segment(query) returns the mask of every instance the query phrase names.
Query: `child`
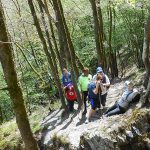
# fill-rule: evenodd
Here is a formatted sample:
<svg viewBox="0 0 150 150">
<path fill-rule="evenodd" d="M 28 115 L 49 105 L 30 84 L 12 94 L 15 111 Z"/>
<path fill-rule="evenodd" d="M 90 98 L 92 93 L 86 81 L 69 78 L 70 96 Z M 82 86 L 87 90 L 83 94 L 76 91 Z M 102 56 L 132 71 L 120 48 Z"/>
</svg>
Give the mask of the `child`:
<svg viewBox="0 0 150 150">
<path fill-rule="evenodd" d="M 92 79 L 96 79 L 96 78 L 99 73 L 102 77 L 102 81 L 103 85 L 105 88 L 105 89 L 101 94 L 101 104 L 103 107 L 104 108 L 105 108 L 106 100 L 107 95 L 109 87 L 110 87 L 110 81 L 107 75 L 105 74 L 104 73 L 101 67 L 98 67 L 96 71 L 98 73 L 92 77 L 94 78 Z M 99 101 L 98 106 L 98 108 L 101 108 L 100 103 Z"/>
<path fill-rule="evenodd" d="M 85 122 L 86 124 L 89 123 L 91 116 L 93 116 L 95 114 L 96 110 L 97 107 L 98 109 L 99 103 L 99 95 L 97 94 L 101 94 L 104 90 L 104 87 L 102 81 L 102 75 L 98 74 L 96 78 L 96 81 L 92 82 L 89 83 L 88 90 L 88 96 L 91 106 L 91 108 L 88 114 L 87 118 Z"/>
<path fill-rule="evenodd" d="M 74 108 L 74 101 L 78 100 L 77 99 L 77 96 L 74 89 L 73 85 L 71 83 L 67 85 L 65 89 L 65 95 L 68 103 L 68 107 L 70 112 L 73 112 Z"/>
<path fill-rule="evenodd" d="M 124 94 L 123 92 L 122 97 L 111 107 L 106 111 L 104 116 L 110 116 L 118 114 L 122 114 L 125 113 L 125 112 L 127 109 L 129 105 L 129 104 L 132 100 L 138 93 L 139 92 L 135 89 L 133 89 L 133 83 L 131 81 L 127 81 L 126 80 L 125 85 Z"/>
<path fill-rule="evenodd" d="M 82 74 L 79 78 L 79 85 L 81 90 L 82 98 L 82 99 L 84 103 L 84 108 L 83 115 L 87 113 L 87 107 L 86 103 L 88 94 L 88 85 L 91 79 L 92 79 L 92 75 L 89 74 L 89 69 L 88 68 L 84 68 L 82 72 Z"/>
</svg>

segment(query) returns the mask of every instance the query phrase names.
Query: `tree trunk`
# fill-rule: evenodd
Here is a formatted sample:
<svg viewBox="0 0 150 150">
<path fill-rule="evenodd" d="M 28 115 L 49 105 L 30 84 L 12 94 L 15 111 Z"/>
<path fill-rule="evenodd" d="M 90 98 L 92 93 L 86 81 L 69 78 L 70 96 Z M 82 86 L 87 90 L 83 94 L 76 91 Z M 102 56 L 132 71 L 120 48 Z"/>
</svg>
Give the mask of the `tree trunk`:
<svg viewBox="0 0 150 150">
<path fill-rule="evenodd" d="M 100 43 L 102 51 L 102 57 L 103 55 L 102 62 L 98 62 L 98 63 L 102 63 L 104 70 L 106 70 L 107 66 L 106 54 L 103 43 L 105 39 L 104 40 L 104 35 L 103 22 L 102 11 L 100 5 L 101 7 L 100 2 L 100 0 L 96 0 L 97 5 L 96 3 L 98 16 L 99 22 L 99 32 L 100 36 L 99 34 L 100 38 Z"/>
<path fill-rule="evenodd" d="M 110 64 L 111 74 L 111 78 L 118 77 L 118 70 L 117 66 L 116 53 L 112 48 L 112 21 L 113 23 L 112 16 L 112 11 L 111 4 L 109 4 L 109 8 L 108 13 L 109 11 L 108 15 L 109 14 L 110 25 L 109 30 L 109 43 L 108 41 L 109 47 L 109 59 L 110 63 L 108 64 Z"/>
<path fill-rule="evenodd" d="M 102 50 L 100 46 L 100 39 L 99 32 L 100 34 L 99 27 L 99 23 L 97 11 L 96 7 L 96 3 L 95 0 L 90 0 L 90 1 L 92 8 L 94 20 L 94 27 L 95 37 L 96 47 L 98 58 L 98 63 L 101 62 L 102 62 L 102 56 L 103 58 L 102 54 Z"/>
<path fill-rule="evenodd" d="M 147 87 L 146 85 L 147 90 L 145 95 L 144 96 L 144 103 L 147 103 L 148 101 L 148 99 L 150 95 L 150 8 L 149 11 L 149 15 L 147 21 L 146 25 L 145 23 L 144 38 L 143 53 L 143 55 L 142 56 L 146 71 L 146 74 L 147 78 L 146 76 L 145 80 L 148 79 L 148 81 L 146 81 L 148 85 Z"/>
<path fill-rule="evenodd" d="M 73 44 L 71 38 L 69 30 L 67 25 L 66 22 L 63 11 L 62 5 L 60 0 L 58 0 L 59 7 L 61 12 L 62 19 L 64 24 L 64 28 L 66 32 L 66 35 L 69 47 L 70 54 L 69 58 L 71 55 L 71 60 L 72 62 L 75 75 L 76 75 L 75 78 L 78 78 L 79 76 L 79 70 L 77 66 L 76 60 L 76 56 Z"/>
<path fill-rule="evenodd" d="M 60 0 L 52 0 L 57 20 L 57 27 L 59 36 L 59 40 L 63 37 L 64 46 L 66 51 L 66 53 L 68 60 L 67 58 L 68 63 L 71 67 L 71 71 L 73 84 L 77 95 L 77 97 L 79 104 L 79 109 L 80 109 L 82 105 L 82 101 L 80 95 L 77 85 L 76 80 L 77 76 L 74 75 L 76 75 L 75 70 L 75 61 L 73 60 L 74 56 L 71 52 L 72 48 L 73 50 L 73 45 L 71 40 L 69 32 L 66 24 L 65 19 L 63 15 L 63 11 L 62 6 Z"/>
<path fill-rule="evenodd" d="M 90 1 L 93 13 L 94 23 L 94 27 L 95 37 L 96 47 L 98 58 L 98 63 L 102 63 L 104 68 L 103 67 L 104 71 L 106 71 L 107 65 L 106 60 L 105 53 L 103 45 L 104 36 L 103 27 L 102 12 L 101 14 L 100 2 L 97 0 L 88 0 Z"/>
<path fill-rule="evenodd" d="M 65 100 L 61 86 L 61 84 L 58 74 L 56 73 L 56 69 L 53 63 L 52 57 L 49 51 L 48 52 L 48 47 L 45 39 L 43 35 L 42 30 L 39 23 L 35 10 L 33 3 L 33 1 L 32 0 L 28 0 L 28 3 L 33 17 L 34 23 L 36 27 L 39 37 L 43 45 L 43 48 L 48 60 L 50 67 L 52 71 L 52 74 L 53 76 L 58 89 L 60 98 L 61 99 L 62 107 L 63 108 L 66 110 L 67 110 L 67 106 L 66 105 Z"/>
<path fill-rule="evenodd" d="M 1 105 L 0 106 L 0 124 L 3 123 L 3 115 Z"/>
<path fill-rule="evenodd" d="M 37 150 L 39 149 L 31 131 L 31 130 L 28 119 L 24 104 L 24 100 L 23 98 L 22 91 L 18 83 L 17 76 L 14 63 L 13 56 L 12 45 L 7 43 L 3 43 L 4 42 L 8 42 L 9 40 L 4 17 L 4 14 L 1 1 L 0 2 L 0 41 L 3 41 L 0 44 L 0 59 L 4 73 L 6 82 L 8 86 L 9 90 L 9 93 L 12 100 L 13 104 L 14 111 L 16 115 L 16 121 L 26 148 L 28 150 Z"/>
<path fill-rule="evenodd" d="M 59 60 L 59 65 L 61 69 L 62 70 L 64 69 L 62 68 L 67 68 L 66 60 L 65 57 L 66 57 L 65 54 L 64 54 L 60 56 L 60 50 L 59 52 L 58 48 L 55 36 L 52 22 L 52 18 L 50 14 L 50 12 L 48 8 L 48 5 L 46 0 L 44 0 L 44 4 L 42 5 L 44 5 L 43 10 L 44 8 L 45 12 L 47 15 L 49 23 L 49 26 L 51 31 L 51 35 L 54 45 L 57 56 L 58 62 Z M 41 2 L 43 1 L 39 0 L 40 3 L 43 3 Z"/>
</svg>

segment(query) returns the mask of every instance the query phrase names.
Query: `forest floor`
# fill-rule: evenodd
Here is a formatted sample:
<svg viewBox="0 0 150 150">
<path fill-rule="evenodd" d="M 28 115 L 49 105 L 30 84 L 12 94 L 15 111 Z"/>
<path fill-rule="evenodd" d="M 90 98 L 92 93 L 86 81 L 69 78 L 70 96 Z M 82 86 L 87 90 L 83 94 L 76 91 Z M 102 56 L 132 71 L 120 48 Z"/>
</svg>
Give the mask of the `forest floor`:
<svg viewBox="0 0 150 150">
<path fill-rule="evenodd" d="M 96 115 L 92 117 L 90 122 L 87 124 L 85 124 L 85 121 L 88 113 L 90 109 L 90 105 L 88 102 L 88 110 L 87 114 L 80 119 L 80 114 L 74 113 L 70 114 L 69 117 L 68 117 L 61 119 L 61 113 L 63 113 L 59 110 L 57 110 L 53 112 L 44 119 L 42 123 L 42 126 L 44 126 L 44 129 L 41 136 L 42 136 L 42 143 L 45 145 L 53 145 L 52 140 L 56 135 L 57 137 L 58 138 L 65 139 L 65 141 L 69 141 L 72 147 L 78 147 L 80 143 L 80 137 L 84 134 L 89 132 L 94 134 L 98 131 L 100 130 L 104 130 L 104 128 L 110 129 L 111 131 L 112 126 L 114 127 L 113 130 L 118 127 L 121 121 L 124 121 L 123 116 L 127 117 L 131 114 L 132 110 L 133 109 L 129 109 L 126 113 L 122 115 L 118 115 L 106 118 L 104 118 L 104 119 L 100 117 L 100 111 L 97 111 Z M 107 108 L 113 105 L 118 98 L 122 95 L 124 84 L 125 79 L 124 81 L 120 81 L 117 83 L 112 84 L 110 88 L 107 96 L 106 109 L 104 110 L 102 111 L 106 111 Z M 75 108 L 77 109 L 77 104 L 75 104 Z M 109 129 L 108 132 L 110 132 Z"/>
</svg>

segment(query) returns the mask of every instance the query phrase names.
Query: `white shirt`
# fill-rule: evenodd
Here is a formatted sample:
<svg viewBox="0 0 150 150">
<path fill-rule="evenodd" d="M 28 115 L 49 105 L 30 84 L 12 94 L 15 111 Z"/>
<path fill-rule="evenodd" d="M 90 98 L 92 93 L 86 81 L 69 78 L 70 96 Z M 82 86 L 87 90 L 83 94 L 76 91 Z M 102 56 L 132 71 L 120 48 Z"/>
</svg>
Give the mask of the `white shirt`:
<svg viewBox="0 0 150 150">
<path fill-rule="evenodd" d="M 107 93 L 108 91 L 107 87 L 105 86 L 102 87 L 104 88 L 100 87 L 103 89 L 101 95 L 103 95 Z M 107 75 L 103 73 L 104 77 L 105 75 L 106 84 L 110 84 L 110 81 Z M 96 73 L 93 77 L 93 80 L 96 80 L 97 74 Z"/>
</svg>

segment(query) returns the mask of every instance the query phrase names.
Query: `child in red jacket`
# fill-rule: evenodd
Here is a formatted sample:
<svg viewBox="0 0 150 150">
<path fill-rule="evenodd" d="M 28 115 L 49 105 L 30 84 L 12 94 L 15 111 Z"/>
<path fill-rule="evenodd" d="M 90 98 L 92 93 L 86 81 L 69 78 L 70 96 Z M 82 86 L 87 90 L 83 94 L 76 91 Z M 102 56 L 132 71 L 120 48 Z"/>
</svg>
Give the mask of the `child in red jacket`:
<svg viewBox="0 0 150 150">
<path fill-rule="evenodd" d="M 68 84 L 66 88 L 65 89 L 65 94 L 68 104 L 68 106 L 71 113 L 74 109 L 74 101 L 78 100 L 77 99 L 77 96 L 75 92 L 74 88 L 72 84 Z"/>
</svg>

